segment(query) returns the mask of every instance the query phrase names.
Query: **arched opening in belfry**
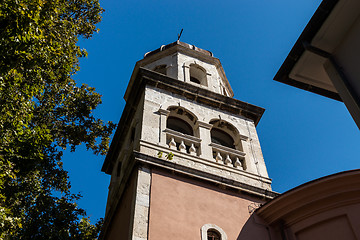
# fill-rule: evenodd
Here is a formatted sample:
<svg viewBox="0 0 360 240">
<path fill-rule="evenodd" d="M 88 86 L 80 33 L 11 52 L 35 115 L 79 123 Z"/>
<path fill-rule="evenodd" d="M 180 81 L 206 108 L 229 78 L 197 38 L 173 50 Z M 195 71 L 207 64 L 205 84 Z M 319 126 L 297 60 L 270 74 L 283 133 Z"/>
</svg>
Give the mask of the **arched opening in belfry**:
<svg viewBox="0 0 360 240">
<path fill-rule="evenodd" d="M 231 124 L 223 120 L 219 119 L 214 119 L 210 121 L 210 124 L 212 124 L 211 133 L 211 139 L 213 143 L 222 145 L 223 146 L 238 150 L 243 151 L 243 147 L 240 140 L 240 136 L 239 132 L 236 127 L 235 127 Z"/>
<path fill-rule="evenodd" d="M 193 135 L 193 128 L 185 121 L 180 118 L 172 116 L 169 116 L 167 120 L 167 128 L 181 133 L 189 135 Z"/>
<path fill-rule="evenodd" d="M 190 81 L 197 84 L 207 86 L 207 75 L 205 69 L 200 66 L 197 64 L 190 64 Z"/>
<path fill-rule="evenodd" d="M 217 128 L 213 128 L 211 131 L 211 141 L 214 143 L 225 146 L 231 148 L 235 149 L 234 142 L 233 138 L 227 133 L 226 132 L 222 130 Z"/>
</svg>

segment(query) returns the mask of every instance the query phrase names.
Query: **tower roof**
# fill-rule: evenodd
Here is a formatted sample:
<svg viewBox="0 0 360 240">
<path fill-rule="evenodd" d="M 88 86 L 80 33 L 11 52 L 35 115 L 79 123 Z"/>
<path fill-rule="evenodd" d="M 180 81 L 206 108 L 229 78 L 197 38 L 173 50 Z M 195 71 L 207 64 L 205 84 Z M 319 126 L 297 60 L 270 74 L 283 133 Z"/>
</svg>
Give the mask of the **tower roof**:
<svg viewBox="0 0 360 240">
<path fill-rule="evenodd" d="M 223 68 L 219 59 L 213 56 L 213 53 L 207 50 L 202 49 L 190 44 L 179 41 L 174 42 L 166 45 L 163 45 L 159 48 L 155 50 L 145 53 L 143 59 L 139 60 L 136 64 L 126 91 L 124 98 L 127 102 L 130 88 L 133 86 L 134 79 L 140 67 L 146 66 L 161 59 L 172 55 L 176 53 L 180 53 L 200 61 L 211 65 L 215 66 L 216 70 L 228 92 L 228 96 L 232 97 L 234 96 L 233 91 L 228 80 L 226 76 Z M 181 64 L 179 61 L 177 64 Z"/>
<path fill-rule="evenodd" d="M 193 45 L 186 43 L 182 42 L 178 40 L 178 41 L 165 45 L 163 45 L 159 48 L 155 50 L 145 53 L 144 58 L 149 57 L 157 53 L 165 50 L 177 45 L 182 46 L 188 49 L 194 50 L 202 54 L 213 57 L 213 53 L 210 51 L 199 48 L 194 45 Z"/>
</svg>

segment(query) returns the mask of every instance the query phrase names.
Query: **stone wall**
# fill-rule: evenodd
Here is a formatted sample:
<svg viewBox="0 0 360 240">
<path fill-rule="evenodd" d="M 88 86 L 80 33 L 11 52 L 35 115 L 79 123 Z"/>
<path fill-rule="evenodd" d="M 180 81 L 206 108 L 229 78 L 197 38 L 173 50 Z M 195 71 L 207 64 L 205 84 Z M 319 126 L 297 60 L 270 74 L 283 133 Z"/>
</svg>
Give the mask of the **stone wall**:
<svg viewBox="0 0 360 240">
<path fill-rule="evenodd" d="M 209 163 L 207 169 L 215 168 L 214 172 L 224 172 L 224 176 L 230 176 L 233 172 L 237 173 L 239 180 L 270 190 L 270 185 L 271 181 L 268 176 L 260 145 L 255 126 L 251 120 L 200 104 L 190 101 L 184 97 L 166 92 L 162 90 L 147 86 L 145 92 L 145 98 L 143 120 L 144 125 L 142 131 L 140 147 L 141 152 L 148 154 L 156 157 L 159 151 L 171 152 L 175 154 L 175 161 L 183 164 L 196 166 L 198 162 Z M 208 144 L 201 144 L 201 150 L 199 154 L 194 156 L 174 149 L 169 149 L 169 140 L 165 141 L 161 141 L 161 139 L 166 139 L 166 126 L 164 123 L 167 117 L 160 113 L 162 109 L 166 112 L 171 107 L 178 107 L 186 109 L 197 117 L 197 121 L 209 125 L 204 131 L 198 131 L 199 133 L 203 132 L 202 136 L 195 136 L 200 139 L 202 143 L 211 143 L 210 134 L 210 130 L 211 126 L 210 121 L 216 119 L 220 119 L 233 125 L 239 133 L 243 153 L 246 169 L 242 170 L 235 168 L 234 166 L 230 167 L 223 163 L 216 162 L 212 155 L 205 155 L 201 153 L 209 152 L 207 154 L 212 154 L 211 146 Z M 199 128 L 199 124 L 193 126 Z M 205 148 L 209 148 L 210 150 L 206 151 Z"/>
<path fill-rule="evenodd" d="M 210 91 L 228 96 L 232 96 L 231 95 L 232 90 L 229 89 L 226 78 L 219 69 L 221 67 L 205 61 L 178 52 L 168 56 L 164 57 L 154 61 L 144 66 L 146 69 L 153 70 L 157 67 L 155 66 L 166 65 L 166 75 L 173 78 L 196 86 L 201 87 Z M 191 65 L 196 65 L 204 69 L 206 73 L 206 84 L 197 84 L 190 81 L 190 69 Z"/>
</svg>

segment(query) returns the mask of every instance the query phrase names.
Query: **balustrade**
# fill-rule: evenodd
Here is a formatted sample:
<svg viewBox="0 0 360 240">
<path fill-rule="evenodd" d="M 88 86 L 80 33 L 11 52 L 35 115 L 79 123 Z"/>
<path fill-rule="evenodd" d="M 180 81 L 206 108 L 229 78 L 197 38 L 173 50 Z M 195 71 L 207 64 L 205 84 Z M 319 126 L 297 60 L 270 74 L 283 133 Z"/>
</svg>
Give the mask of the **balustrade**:
<svg viewBox="0 0 360 240">
<path fill-rule="evenodd" d="M 168 128 L 164 131 L 166 134 L 166 141 L 170 149 L 179 151 L 183 153 L 189 154 L 195 156 L 200 156 L 200 147 L 201 139 L 196 137 L 181 133 Z M 244 152 L 217 144 L 211 143 L 209 147 L 211 147 L 213 152 L 213 157 L 216 162 L 242 170 L 246 170 L 245 157 L 246 154 Z"/>
<path fill-rule="evenodd" d="M 185 134 L 175 131 L 171 129 L 167 129 L 165 130 L 167 142 L 170 149 L 177 150 L 181 152 L 189 154 L 195 156 L 199 156 L 199 150 L 201 139 L 200 139 L 196 137 Z"/>
<path fill-rule="evenodd" d="M 212 147 L 214 160 L 219 163 L 225 164 L 225 165 L 234 167 L 238 169 L 244 170 L 246 169 L 245 158 L 245 153 L 241 151 L 227 147 L 218 144 L 212 143 L 209 145 Z"/>
</svg>

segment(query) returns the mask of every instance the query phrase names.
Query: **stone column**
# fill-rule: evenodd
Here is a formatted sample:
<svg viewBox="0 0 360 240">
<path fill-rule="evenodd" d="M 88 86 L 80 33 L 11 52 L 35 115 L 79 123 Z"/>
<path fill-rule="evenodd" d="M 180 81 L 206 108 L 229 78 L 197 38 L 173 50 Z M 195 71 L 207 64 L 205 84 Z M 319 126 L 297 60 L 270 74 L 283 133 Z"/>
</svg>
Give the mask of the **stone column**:
<svg viewBox="0 0 360 240">
<path fill-rule="evenodd" d="M 212 125 L 201 121 L 197 121 L 197 123 L 199 130 L 199 137 L 201 140 L 201 152 L 200 157 L 203 158 L 207 159 L 211 161 L 214 161 L 212 151 L 212 149 L 210 145 L 211 141 L 211 137 L 210 130 L 212 127 Z"/>
<path fill-rule="evenodd" d="M 185 82 L 189 82 L 190 80 L 190 69 L 189 65 L 188 65 L 184 63 L 182 67 L 183 69 L 182 68 L 183 72 L 183 81 Z"/>
<path fill-rule="evenodd" d="M 149 210 L 150 196 L 151 178 L 151 174 L 150 169 L 144 167 L 140 167 L 138 171 L 137 181 L 136 194 L 134 213 L 134 218 L 132 236 L 131 240 L 147 240 L 148 238 Z"/>
<path fill-rule="evenodd" d="M 158 112 L 160 116 L 159 133 L 159 141 L 160 145 L 166 146 L 166 133 L 164 131 L 166 128 L 166 124 L 167 116 L 169 115 L 170 111 L 163 109 L 160 108 L 158 111 Z"/>
</svg>

